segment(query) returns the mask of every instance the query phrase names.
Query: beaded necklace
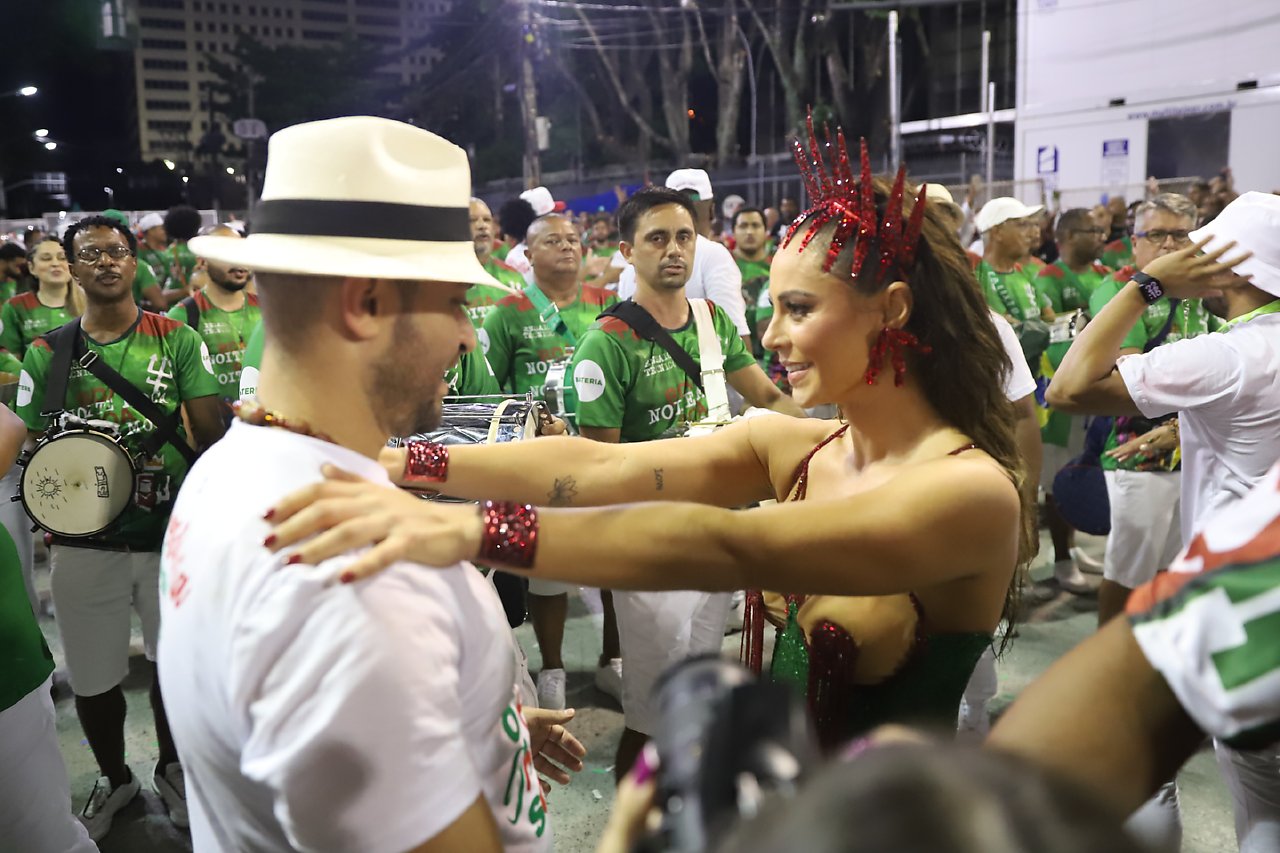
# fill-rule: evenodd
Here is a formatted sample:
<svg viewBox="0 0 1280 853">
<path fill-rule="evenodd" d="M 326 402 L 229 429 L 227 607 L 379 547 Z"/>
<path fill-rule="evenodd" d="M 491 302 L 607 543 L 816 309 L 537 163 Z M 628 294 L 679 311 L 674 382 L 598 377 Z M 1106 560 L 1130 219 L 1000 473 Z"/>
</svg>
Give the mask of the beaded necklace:
<svg viewBox="0 0 1280 853">
<path fill-rule="evenodd" d="M 292 421 L 277 413 L 270 411 L 253 401 L 240 401 L 232 404 L 233 411 L 236 417 L 249 425 L 267 427 L 280 428 L 296 434 L 314 438 L 330 443 L 336 443 L 328 434 L 312 430 L 304 421 Z"/>
</svg>

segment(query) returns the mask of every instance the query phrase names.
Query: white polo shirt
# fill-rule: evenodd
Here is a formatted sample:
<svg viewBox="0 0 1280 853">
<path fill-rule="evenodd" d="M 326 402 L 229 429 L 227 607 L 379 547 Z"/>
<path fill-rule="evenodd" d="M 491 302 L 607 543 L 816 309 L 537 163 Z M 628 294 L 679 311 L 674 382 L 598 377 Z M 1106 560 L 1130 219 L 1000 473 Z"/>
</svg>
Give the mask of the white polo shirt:
<svg viewBox="0 0 1280 853">
<path fill-rule="evenodd" d="M 392 487 L 376 462 L 335 445 L 287 431 L 238 423 L 195 464 L 177 500 L 165 540 L 160 584 L 163 624 L 158 664 L 169 720 L 183 761 L 194 851 L 405 851 L 432 839 L 480 797 L 488 803 L 506 851 L 550 851 L 551 834 L 518 703 L 513 648 L 501 605 L 489 583 L 469 564 L 440 569 L 404 564 L 350 586 L 332 582 L 350 556 L 315 567 L 288 566 L 261 545 L 269 530 L 261 516 L 281 497 L 318 479 L 326 462 Z"/>
<path fill-rule="evenodd" d="M 1178 412 L 1182 451 L 1182 500 L 1181 519 L 1183 542 L 1188 542 L 1210 515 L 1241 498 L 1258 483 L 1280 456 L 1280 315 L 1263 315 L 1219 333 L 1168 343 L 1150 352 L 1121 359 L 1117 368 L 1134 403 L 1146 418 Z"/>
<path fill-rule="evenodd" d="M 733 322 L 740 335 L 745 336 L 750 333 L 746 320 L 745 303 L 742 293 L 742 283 L 741 272 L 731 252 L 721 244 L 699 235 L 696 241 L 693 265 L 686 286 L 686 296 L 708 299 L 724 310 Z M 636 291 L 636 279 L 634 267 L 628 263 L 620 276 L 617 291 L 620 300 L 632 299 Z"/>
</svg>

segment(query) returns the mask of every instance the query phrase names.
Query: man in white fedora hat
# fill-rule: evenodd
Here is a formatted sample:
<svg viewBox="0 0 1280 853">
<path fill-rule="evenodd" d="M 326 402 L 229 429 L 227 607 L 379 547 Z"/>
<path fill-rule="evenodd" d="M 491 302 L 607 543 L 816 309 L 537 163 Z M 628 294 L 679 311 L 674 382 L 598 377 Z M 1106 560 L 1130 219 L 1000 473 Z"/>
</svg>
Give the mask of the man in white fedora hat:
<svg viewBox="0 0 1280 853">
<path fill-rule="evenodd" d="M 665 186 L 684 193 L 690 200 L 698 214 L 695 224 L 697 236 L 690 275 L 686 287 L 687 296 L 709 299 L 722 308 L 734 323 L 747 346 L 751 346 L 750 329 L 747 322 L 745 301 L 742 292 L 742 275 L 732 254 L 725 246 L 711 239 L 711 229 L 714 217 L 714 196 L 709 176 L 704 169 L 676 169 L 666 178 Z M 633 298 L 637 289 L 635 269 L 629 265 L 621 274 L 618 287 L 619 299 Z"/>
<path fill-rule="evenodd" d="M 558 725 L 573 714 L 521 710 L 512 637 L 493 587 L 469 564 L 430 572 L 406 563 L 363 585 L 331 584 L 350 556 L 317 566 L 289 565 L 268 551 L 267 508 L 333 466 L 387 483 L 377 457 L 389 436 L 417 434 L 439 425 L 445 371 L 475 346 L 475 333 L 465 307 L 471 284 L 492 281 L 477 259 L 469 226 L 470 174 L 465 151 L 426 130 L 382 118 L 348 117 L 287 127 L 271 138 L 263 193 L 249 238 L 198 236 L 191 248 L 212 262 L 253 269 L 258 280 L 266 339 L 255 404 L 243 406 L 227 435 L 191 473 L 191 486 L 180 494 L 166 537 L 161 587 L 166 625 L 159 657 L 179 751 L 185 757 L 194 850 L 550 851 L 551 833 L 538 771 L 567 782 L 548 757 L 577 770 L 580 746 Z"/>
<path fill-rule="evenodd" d="M 1249 191 L 1232 202 L 1211 223 L 1186 235 L 1187 247 L 1146 264 L 1096 316 L 1074 342 L 1047 393 L 1053 406 L 1065 402 L 1078 411 L 1141 415 L 1149 418 L 1176 413 L 1176 420 L 1141 439 L 1151 445 L 1166 438 L 1182 448 L 1181 535 L 1185 546 L 1211 515 L 1221 516 L 1264 478 L 1280 456 L 1280 196 Z M 1218 759 L 1235 800 L 1237 834 L 1243 850 L 1272 850 L 1280 843 L 1280 749 L 1239 752 L 1217 743 Z M 1140 354 L 1118 357 L 1126 335 L 1149 305 L 1166 296 L 1185 301 L 1204 296 L 1207 305 L 1226 320 L 1225 332 L 1178 340 Z M 1226 273 L 1215 273 L 1224 252 L 1239 260 L 1241 252 L 1251 253 Z M 1136 236 L 1144 240 L 1151 236 L 1148 228 Z M 1151 452 L 1160 448 L 1139 446 L 1139 452 Z"/>
</svg>

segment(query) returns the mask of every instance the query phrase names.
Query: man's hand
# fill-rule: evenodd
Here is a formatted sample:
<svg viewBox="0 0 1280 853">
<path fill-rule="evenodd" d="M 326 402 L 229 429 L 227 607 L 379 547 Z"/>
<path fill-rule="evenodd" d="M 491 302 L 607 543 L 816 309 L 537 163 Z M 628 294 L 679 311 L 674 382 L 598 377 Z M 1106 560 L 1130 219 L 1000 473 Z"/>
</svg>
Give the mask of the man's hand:
<svg viewBox="0 0 1280 853">
<path fill-rule="evenodd" d="M 573 708 L 560 711 L 527 707 L 522 709 L 526 725 L 529 730 L 535 770 L 540 774 L 562 785 L 567 785 L 570 780 L 569 772 L 579 773 L 584 767 L 582 760 L 586 754 L 586 748 L 563 726 L 577 714 Z M 549 788 L 544 781 L 544 792 Z"/>
<path fill-rule="evenodd" d="M 1251 252 L 1238 253 L 1229 258 L 1223 259 L 1225 254 L 1236 245 L 1235 241 L 1229 242 L 1210 252 L 1199 254 L 1213 238 L 1211 234 L 1195 244 L 1156 259 L 1144 267 L 1143 272 L 1159 280 L 1167 296 L 1181 299 L 1200 298 L 1212 294 L 1221 286 L 1223 278 L 1238 264 L 1252 256 Z"/>
<path fill-rule="evenodd" d="M 1162 455 L 1178 447 L 1178 436 L 1176 430 L 1166 423 L 1140 436 L 1135 437 L 1108 451 L 1104 455 L 1123 463 L 1136 457 L 1151 458 Z"/>
</svg>

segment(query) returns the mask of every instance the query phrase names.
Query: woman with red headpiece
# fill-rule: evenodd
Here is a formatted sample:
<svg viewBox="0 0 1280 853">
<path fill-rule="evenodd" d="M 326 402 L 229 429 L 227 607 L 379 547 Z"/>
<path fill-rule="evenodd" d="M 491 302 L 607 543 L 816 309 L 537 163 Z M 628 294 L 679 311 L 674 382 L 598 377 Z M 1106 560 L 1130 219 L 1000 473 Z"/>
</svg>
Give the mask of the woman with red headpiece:
<svg viewBox="0 0 1280 853">
<path fill-rule="evenodd" d="M 481 507 L 427 502 L 332 471 L 330 481 L 293 495 L 272 511 L 274 549 L 291 549 L 289 561 L 314 564 L 371 544 L 361 555 L 333 563 L 347 583 L 401 560 L 443 566 L 464 558 L 536 576 L 615 589 L 782 590 L 774 674 L 805 683 L 823 739 L 829 744 L 889 720 L 920 720 L 952 726 L 964 686 L 1002 617 L 1013 617 L 1018 567 L 1033 552 L 1032 508 L 1022 500 L 1023 464 L 1015 447 L 1013 410 L 1001 387 L 1010 363 L 946 217 L 927 209 L 923 191 L 904 200 L 902 172 L 893 185 L 871 178 L 864 147 L 860 175 L 853 174 L 842 138 L 821 145 L 810 130 L 809 145 L 795 145 L 813 206 L 796 221 L 774 261 L 771 290 L 776 312 L 764 340 L 786 368 L 796 402 L 805 407 L 838 404 L 843 423 L 764 416 L 730 425 L 708 436 L 615 445 L 574 438 L 448 448 L 426 442 L 384 453 L 383 460 L 397 483 L 483 501 Z M 743 652 L 759 666 L 762 625 L 758 596 Z M 538 509 L 549 494 L 573 496 L 570 508 Z M 770 499 L 778 504 L 748 510 L 729 510 Z"/>
</svg>

